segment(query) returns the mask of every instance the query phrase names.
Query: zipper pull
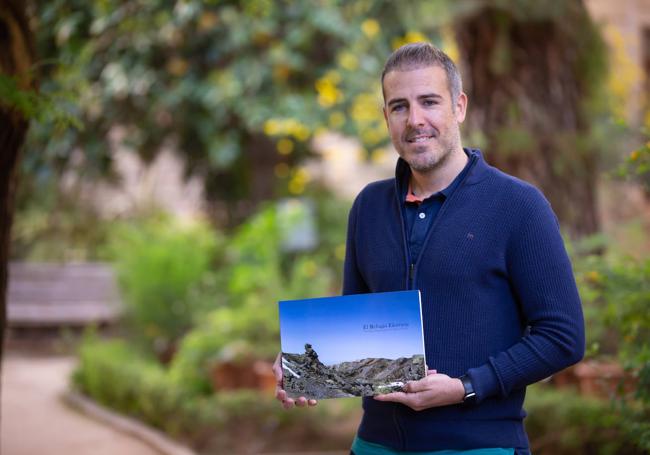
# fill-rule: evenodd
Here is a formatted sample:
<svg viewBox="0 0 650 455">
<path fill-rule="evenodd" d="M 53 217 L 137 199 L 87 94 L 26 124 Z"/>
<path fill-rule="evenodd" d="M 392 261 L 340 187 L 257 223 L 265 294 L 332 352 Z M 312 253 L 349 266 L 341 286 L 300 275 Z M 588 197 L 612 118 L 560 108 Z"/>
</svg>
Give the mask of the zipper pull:
<svg viewBox="0 0 650 455">
<path fill-rule="evenodd" d="M 414 277 L 414 265 L 415 264 L 411 263 L 409 269 L 409 278 L 411 282 L 413 281 Z"/>
</svg>

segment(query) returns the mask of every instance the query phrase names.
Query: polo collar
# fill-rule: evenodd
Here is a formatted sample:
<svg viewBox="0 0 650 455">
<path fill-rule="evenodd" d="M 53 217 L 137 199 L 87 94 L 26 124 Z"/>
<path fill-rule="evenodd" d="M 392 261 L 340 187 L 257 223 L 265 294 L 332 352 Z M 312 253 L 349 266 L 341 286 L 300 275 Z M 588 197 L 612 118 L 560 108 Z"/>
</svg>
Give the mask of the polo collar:
<svg viewBox="0 0 650 455">
<path fill-rule="evenodd" d="M 466 185 L 472 185 L 478 183 L 487 177 L 489 166 L 485 161 L 480 150 L 479 149 L 463 148 L 470 160 L 474 159 L 476 161 L 465 178 L 463 183 Z M 405 194 L 403 188 L 404 182 L 407 182 L 411 172 L 410 167 L 400 156 L 397 161 L 395 173 L 396 183 L 398 190 L 403 189 L 397 194 Z M 446 196 L 448 195 L 444 192 L 449 188 L 446 188 L 440 192 Z M 406 190 L 408 192 L 408 185 Z"/>
</svg>

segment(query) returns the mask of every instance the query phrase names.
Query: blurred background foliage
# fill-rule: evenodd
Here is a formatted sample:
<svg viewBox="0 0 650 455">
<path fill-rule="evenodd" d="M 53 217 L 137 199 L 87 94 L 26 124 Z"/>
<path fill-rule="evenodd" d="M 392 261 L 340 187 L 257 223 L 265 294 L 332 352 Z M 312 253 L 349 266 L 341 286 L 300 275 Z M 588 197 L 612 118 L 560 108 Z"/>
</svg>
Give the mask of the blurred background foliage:
<svg viewBox="0 0 650 455">
<path fill-rule="evenodd" d="M 317 147 L 318 138 L 332 134 L 355 138 L 361 160 L 345 162 L 354 168 L 345 177 L 362 179 L 360 169 L 394 159 L 384 123 L 379 77 L 386 56 L 403 43 L 426 40 L 437 44 L 459 63 L 470 100 L 464 145 L 482 147 L 489 161 L 542 187 L 558 213 L 573 259 L 588 326 L 589 360 L 616 362 L 626 373 L 605 397 L 585 397 L 551 382 L 533 386 L 528 395 L 526 420 L 535 453 L 641 453 L 650 449 L 650 244 L 645 223 L 613 235 L 602 227 L 627 200 L 607 194 L 610 188 L 640 188 L 646 213 L 650 188 L 650 114 L 631 121 L 626 107 L 641 70 L 625 58 L 619 35 L 595 26 L 582 1 L 415 1 L 404 4 L 383 0 L 296 2 L 292 1 L 102 0 L 33 0 L 27 4 L 38 46 L 40 93 L 19 92 L 11 80 L 0 77 L 0 98 L 27 111 L 34 120 L 22 158 L 12 245 L 14 261 L 111 261 L 118 275 L 125 306 L 123 323 L 114 341 L 90 332 L 81 342 L 74 386 L 104 404 L 155 425 L 205 453 L 346 449 L 359 417 L 358 400 L 338 400 L 320 404 L 314 412 L 285 413 L 273 402 L 267 367 L 279 349 L 276 301 L 339 293 L 349 199 L 313 172 L 330 158 Z M 130 211 L 107 212 L 110 196 L 99 202 L 88 198 L 89 187 L 100 182 L 127 186 L 120 164 L 125 152 L 152 166 L 165 150 L 173 150 L 186 179 L 198 178 L 202 191 L 201 211 L 189 217 L 167 212 L 150 200 Z M 614 198 L 608 207 L 598 200 Z"/>
<path fill-rule="evenodd" d="M 224 208 L 227 223 L 238 223 L 251 211 L 251 205 L 271 194 L 302 193 L 304 185 L 298 165 L 310 152 L 308 142 L 316 132 L 330 128 L 359 136 L 370 150 L 384 144 L 387 138 L 380 109 L 380 86 L 377 78 L 386 55 L 398 44 L 428 38 L 440 41 L 435 21 L 423 22 L 419 17 L 445 18 L 448 14 L 443 1 L 417 2 L 405 10 L 392 2 L 374 1 L 343 2 L 328 0 L 317 3 L 282 1 L 209 2 L 164 0 L 111 2 L 56 0 L 34 4 L 38 50 L 43 62 L 42 93 L 70 93 L 77 102 L 60 104 L 61 110 L 69 109 L 83 127 L 62 129 L 52 122 L 35 125 L 24 161 L 27 175 L 54 178 L 70 165 L 76 148 L 81 148 L 84 172 L 91 176 L 109 174 L 115 145 L 110 132 L 120 125 L 126 130 L 119 141 L 150 162 L 164 143 L 171 143 L 184 157 L 188 173 L 199 173 L 204 179 L 209 202 Z M 376 18 L 391 18 L 381 26 Z"/>
<path fill-rule="evenodd" d="M 605 112 L 602 91 L 606 65 L 605 46 L 581 2 L 572 0 L 541 8 L 530 0 L 519 0 L 507 6 L 474 0 L 455 5 L 442 1 L 412 2 L 408 9 L 386 1 L 321 1 L 316 8 L 305 2 L 266 2 L 259 0 L 238 3 L 159 0 L 151 3 L 132 0 L 116 6 L 109 2 L 48 2 L 38 6 L 38 48 L 43 60 L 44 94 L 72 93 L 77 103 L 61 102 L 61 110 L 69 109 L 83 128 L 59 128 L 56 122 L 41 122 L 32 133 L 33 142 L 24 162 L 29 166 L 28 175 L 57 176 L 69 165 L 80 145 L 83 173 L 102 175 L 110 172 L 115 142 L 131 148 L 147 161 L 151 161 L 164 144 L 172 144 L 185 158 L 186 172 L 202 175 L 211 207 L 230 224 L 240 222 L 257 202 L 271 194 L 302 193 L 306 177 L 298 164 L 310 154 L 309 139 L 326 128 L 359 137 L 368 156 L 379 154 L 388 141 L 381 113 L 381 89 L 378 79 L 386 54 L 403 43 L 429 39 L 466 65 L 465 84 L 472 103 L 467 127 L 500 168 L 537 180 L 566 224 L 578 234 L 591 234 L 598 229 L 592 184 L 607 131 L 591 121 Z M 583 217 L 574 218 L 564 195 L 569 190 Z M 124 127 L 119 139 L 113 134 L 118 126 Z"/>
</svg>

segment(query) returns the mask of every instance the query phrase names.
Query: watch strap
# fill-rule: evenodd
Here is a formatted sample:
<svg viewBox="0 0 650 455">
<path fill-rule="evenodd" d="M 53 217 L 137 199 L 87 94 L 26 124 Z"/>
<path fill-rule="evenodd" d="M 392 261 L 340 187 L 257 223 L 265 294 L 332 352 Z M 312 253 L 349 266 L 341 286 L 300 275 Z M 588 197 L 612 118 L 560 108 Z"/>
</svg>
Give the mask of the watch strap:
<svg viewBox="0 0 650 455">
<path fill-rule="evenodd" d="M 464 375 L 459 378 L 460 379 L 464 389 L 463 403 L 468 404 L 472 404 L 476 402 L 476 395 L 471 379 L 468 375 Z"/>
</svg>

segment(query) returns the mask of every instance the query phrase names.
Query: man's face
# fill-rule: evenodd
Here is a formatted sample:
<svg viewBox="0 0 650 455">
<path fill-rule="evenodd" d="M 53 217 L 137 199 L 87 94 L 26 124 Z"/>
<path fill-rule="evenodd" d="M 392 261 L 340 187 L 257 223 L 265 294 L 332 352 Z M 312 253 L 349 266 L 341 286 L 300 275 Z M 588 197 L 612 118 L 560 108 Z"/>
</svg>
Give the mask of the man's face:
<svg viewBox="0 0 650 455">
<path fill-rule="evenodd" d="M 393 144 L 398 153 L 410 166 L 412 170 L 423 173 L 439 168 L 454 150 L 461 149 L 459 125 L 464 119 L 467 100 L 465 94 L 461 93 L 453 107 L 445 70 L 438 66 L 430 66 L 406 71 L 391 71 L 384 76 L 384 114 Z"/>
</svg>

